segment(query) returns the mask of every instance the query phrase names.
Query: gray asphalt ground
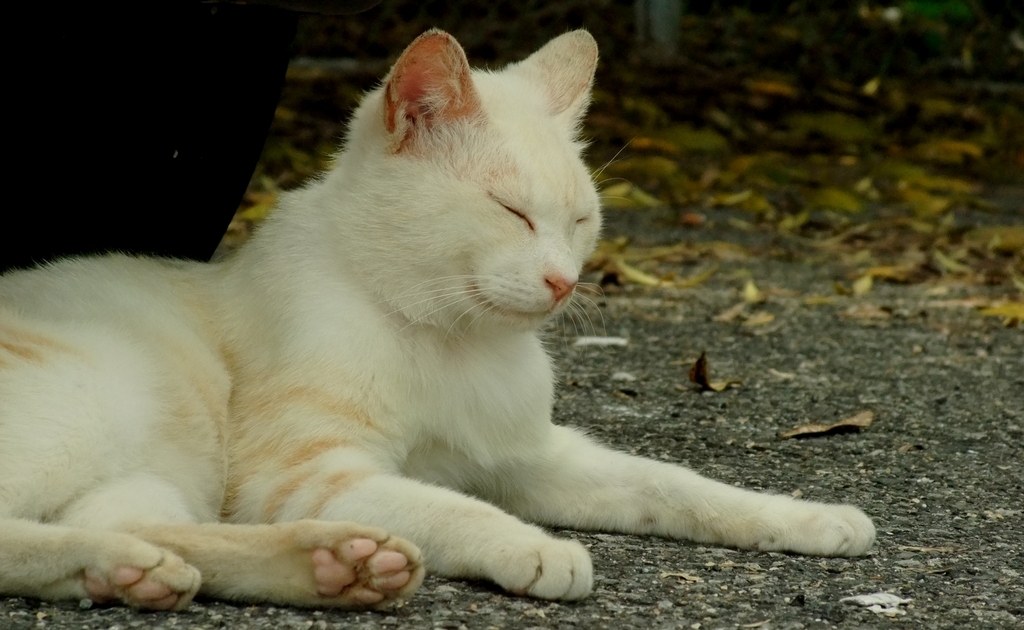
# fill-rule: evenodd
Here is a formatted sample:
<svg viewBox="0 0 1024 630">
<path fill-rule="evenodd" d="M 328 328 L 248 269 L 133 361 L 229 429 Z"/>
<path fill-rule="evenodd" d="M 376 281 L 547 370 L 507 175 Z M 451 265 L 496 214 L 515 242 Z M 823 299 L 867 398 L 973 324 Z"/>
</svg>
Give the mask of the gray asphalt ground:
<svg viewBox="0 0 1024 630">
<path fill-rule="evenodd" d="M 555 411 L 556 422 L 584 427 L 597 438 L 632 453 L 687 465 L 707 475 L 745 487 L 861 506 L 877 522 L 878 543 L 868 557 L 833 559 L 711 548 L 687 542 L 606 533 L 556 532 L 582 541 L 594 555 L 595 593 L 580 603 L 552 603 L 508 596 L 486 584 L 430 578 L 409 602 L 393 611 L 366 613 L 313 611 L 199 601 L 182 613 L 160 614 L 13 599 L 0 600 L 0 628 L 141 628 L 562 629 L 877 628 L 1022 628 L 1024 618 L 1024 333 L 954 302 L 968 296 L 993 295 L 993 288 L 953 284 L 940 296 L 933 285 L 877 285 L 864 297 L 836 296 L 830 304 L 805 305 L 808 295 L 834 296 L 834 281 L 849 282 L 849 268 L 825 255 L 809 261 L 769 256 L 724 261 L 715 277 L 692 289 L 610 288 L 587 320 L 558 322 L 548 337 L 563 379 Z M 772 249 L 774 236 L 725 231 L 683 231 L 660 224 L 657 213 L 611 212 L 609 234 L 630 233 L 640 242 L 726 239 Z M 773 313 L 774 321 L 757 327 L 712 318 L 741 300 L 740 289 L 749 276 L 768 294 L 767 302 L 752 309 Z M 808 422 L 830 423 L 868 409 L 876 414 L 874 424 L 860 432 L 784 441 L 777 433 Z M 714 378 L 739 378 L 743 385 L 718 393 L 700 393 L 686 380 L 690 363 L 706 350 Z M 908 600 L 887 613 L 839 601 L 846 596 L 886 592 Z M 574 347 L 574 338 L 581 333 L 626 337 L 625 347 Z M 875 317 L 860 317 L 876 306 Z"/>
</svg>

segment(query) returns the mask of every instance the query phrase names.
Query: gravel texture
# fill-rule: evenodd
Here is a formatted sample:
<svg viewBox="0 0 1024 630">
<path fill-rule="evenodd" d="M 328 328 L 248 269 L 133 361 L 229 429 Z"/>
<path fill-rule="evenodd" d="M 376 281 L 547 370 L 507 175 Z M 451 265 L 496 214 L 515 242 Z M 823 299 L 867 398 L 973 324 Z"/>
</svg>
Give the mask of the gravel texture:
<svg viewBox="0 0 1024 630">
<path fill-rule="evenodd" d="M 421 590 L 402 607 L 386 612 L 352 613 L 196 602 L 185 612 L 164 614 L 0 598 L 0 628 L 297 628 L 393 629 L 460 628 L 647 628 L 1022 628 L 1024 618 L 1024 334 L 970 308 L 940 304 L 992 290 L 957 284 L 937 298 L 933 285 L 878 285 L 862 298 L 837 296 L 832 303 L 808 307 L 803 300 L 810 295 L 834 295 L 833 282 L 848 281 L 847 269 L 825 259 L 805 262 L 761 257 L 728 261 L 710 281 L 691 289 L 610 288 L 585 319 L 558 321 L 548 337 L 563 379 L 555 409 L 556 422 L 583 427 L 599 440 L 636 454 L 690 466 L 711 477 L 750 488 L 859 505 L 876 520 L 879 542 L 866 558 L 830 559 L 705 547 L 687 542 L 606 533 L 556 532 L 582 541 L 594 555 L 595 592 L 582 603 L 553 603 L 508 596 L 487 584 L 428 578 Z M 713 317 L 741 300 L 739 291 L 748 276 L 769 296 L 758 308 L 776 317 L 759 327 L 713 321 Z M 778 432 L 809 422 L 830 423 L 868 409 L 875 413 L 874 425 L 859 432 L 792 440 L 779 439 Z M 719 393 L 699 393 L 686 378 L 690 363 L 706 349 L 713 377 L 742 379 L 742 385 Z M 657 230 L 658 223 L 617 212 L 609 230 L 667 242 L 687 235 Z M 909 600 L 887 611 L 839 601 L 846 596 L 885 592 Z M 574 337 L 581 333 L 626 337 L 625 347 L 573 347 Z M 707 231 L 701 238 L 750 239 L 748 234 Z M 886 315 L 859 317 L 863 304 L 881 307 Z"/>
</svg>

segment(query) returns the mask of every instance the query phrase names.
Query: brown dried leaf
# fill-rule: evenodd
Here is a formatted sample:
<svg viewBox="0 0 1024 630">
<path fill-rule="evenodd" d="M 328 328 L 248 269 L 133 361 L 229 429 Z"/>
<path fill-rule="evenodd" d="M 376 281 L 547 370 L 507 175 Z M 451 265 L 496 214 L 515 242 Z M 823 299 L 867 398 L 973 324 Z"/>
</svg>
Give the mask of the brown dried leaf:
<svg viewBox="0 0 1024 630">
<path fill-rule="evenodd" d="M 891 317 L 891 312 L 872 304 L 859 304 L 849 307 L 843 314 L 847 317 L 858 319 L 887 319 Z"/>
<path fill-rule="evenodd" d="M 731 322 L 745 310 L 748 306 L 747 302 L 740 302 L 713 317 L 713 320 L 719 322 Z"/>
<path fill-rule="evenodd" d="M 751 327 L 764 325 L 773 321 L 776 317 L 771 313 L 766 311 L 762 311 L 751 315 L 751 316 L 744 321 L 743 326 Z"/>
<path fill-rule="evenodd" d="M 740 385 L 742 382 L 738 380 L 731 380 L 710 382 L 709 377 L 709 367 L 706 355 L 706 352 L 702 352 L 691 368 L 689 374 L 689 380 L 701 387 L 701 391 L 711 391 L 720 392 L 733 385 Z"/>
<path fill-rule="evenodd" d="M 833 424 L 826 425 L 813 423 L 802 425 L 788 431 L 779 434 L 779 437 L 785 439 L 797 437 L 811 437 L 846 432 L 858 431 L 871 425 L 875 414 L 871 411 L 864 411 Z"/>
<path fill-rule="evenodd" d="M 671 281 L 671 286 L 678 288 L 686 288 L 695 286 L 702 283 L 712 277 L 718 270 L 720 266 L 718 264 L 714 264 L 709 268 L 682 279 Z"/>
</svg>

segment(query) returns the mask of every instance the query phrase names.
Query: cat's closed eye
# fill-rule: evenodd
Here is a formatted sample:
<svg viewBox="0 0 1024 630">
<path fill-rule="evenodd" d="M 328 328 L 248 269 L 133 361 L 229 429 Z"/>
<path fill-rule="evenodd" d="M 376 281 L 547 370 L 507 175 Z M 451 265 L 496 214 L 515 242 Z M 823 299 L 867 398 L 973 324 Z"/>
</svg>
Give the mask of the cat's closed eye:
<svg viewBox="0 0 1024 630">
<path fill-rule="evenodd" d="M 523 212 L 516 209 L 501 201 L 493 196 L 490 197 L 507 211 L 520 219 L 524 222 L 531 232 L 535 232 L 535 227 L 532 221 Z"/>
</svg>

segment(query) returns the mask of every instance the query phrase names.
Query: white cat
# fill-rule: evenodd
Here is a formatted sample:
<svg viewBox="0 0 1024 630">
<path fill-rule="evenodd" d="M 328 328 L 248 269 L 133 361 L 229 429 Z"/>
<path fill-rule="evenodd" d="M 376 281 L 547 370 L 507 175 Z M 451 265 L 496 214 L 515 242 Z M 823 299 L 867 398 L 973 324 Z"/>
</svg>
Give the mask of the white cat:
<svg viewBox="0 0 1024 630">
<path fill-rule="evenodd" d="M 444 576 L 490 579 L 514 593 L 553 599 L 582 599 L 592 590 L 592 566 L 585 548 L 525 522 L 673 537 L 743 548 L 825 555 L 861 555 L 873 545 L 875 527 L 857 508 L 754 493 L 709 480 L 681 467 L 622 454 L 596 444 L 575 429 L 551 424 L 553 373 L 535 330 L 571 301 L 582 264 L 595 245 L 600 226 L 599 201 L 576 140 L 597 63 L 596 42 L 583 30 L 559 36 L 526 60 L 498 72 L 471 71 L 459 43 L 443 32 L 430 31 L 407 47 L 381 88 L 369 93 L 354 116 L 344 150 L 325 177 L 288 196 L 254 238 L 226 263 L 206 265 L 111 256 L 62 262 L 0 278 L 0 536 L 0 593 L 49 598 L 118 598 L 134 606 L 184 607 L 198 588 L 213 596 L 312 605 L 370 606 L 408 595 L 423 575 L 416 547 L 376 529 L 338 522 L 353 521 L 391 531 L 419 545 L 430 570 Z"/>
</svg>

